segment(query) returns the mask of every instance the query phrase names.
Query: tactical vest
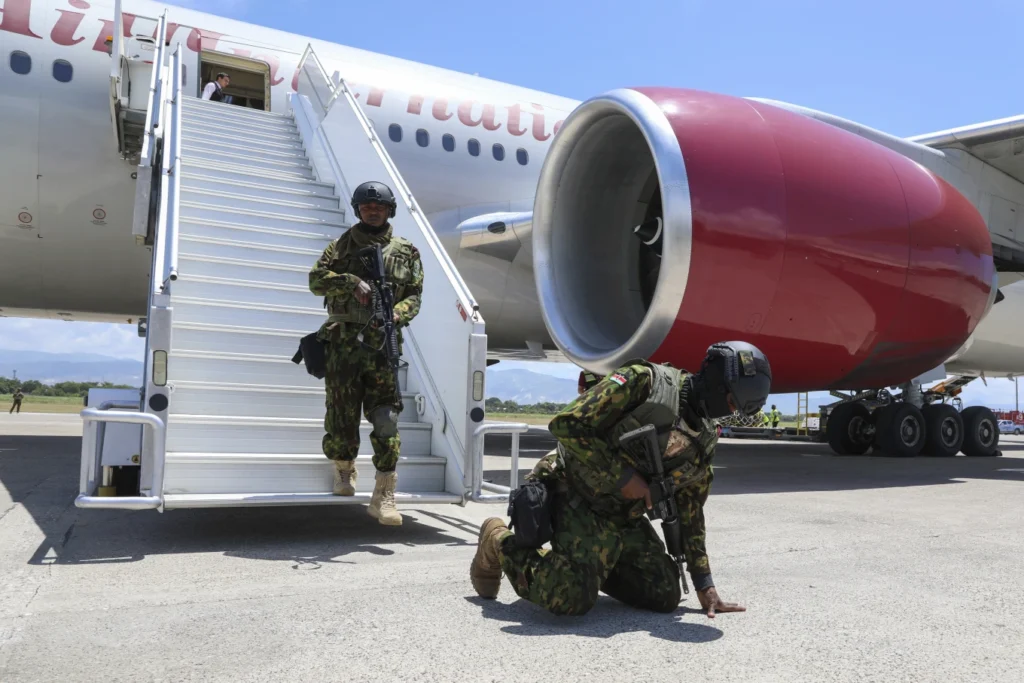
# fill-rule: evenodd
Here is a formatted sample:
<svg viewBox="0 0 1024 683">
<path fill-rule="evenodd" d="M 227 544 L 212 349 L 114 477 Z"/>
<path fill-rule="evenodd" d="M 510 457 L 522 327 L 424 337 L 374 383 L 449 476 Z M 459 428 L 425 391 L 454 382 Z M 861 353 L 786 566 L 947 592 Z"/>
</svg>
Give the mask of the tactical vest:
<svg viewBox="0 0 1024 683">
<path fill-rule="evenodd" d="M 413 276 L 412 263 L 412 243 L 402 237 L 393 237 L 389 243 L 382 248 L 385 270 L 394 292 L 394 300 L 397 305 L 406 295 L 406 288 L 411 282 Z M 327 296 L 324 301 L 329 313 L 328 323 L 348 323 L 363 326 L 371 319 L 372 309 L 359 303 L 354 296 L 343 297 Z M 331 263 L 329 267 L 332 271 L 339 273 L 353 273 L 361 277 L 368 275 L 355 249 L 345 253 L 339 254 Z"/>
<path fill-rule="evenodd" d="M 679 406 L 681 382 L 688 374 L 669 366 L 657 365 L 641 360 L 635 360 L 624 364 L 650 372 L 652 380 L 650 393 L 646 401 L 619 420 L 610 431 L 610 441 L 617 446 L 620 435 L 649 424 L 654 425 L 658 433 L 664 471 L 671 474 L 680 489 L 706 477 L 718 438 L 715 423 L 703 419 L 700 430 L 694 430 L 680 417 Z M 625 503 L 628 514 L 635 517 L 643 514 L 642 502 L 617 501 L 606 496 L 598 497 L 577 484 L 573 488 L 595 508 L 613 512 Z M 635 441 L 620 450 L 633 469 L 645 475 L 653 475 L 639 443 Z M 566 466 L 565 459 L 573 457 L 559 444 L 558 454 L 547 467 L 556 471 L 564 468 L 570 483 L 573 479 L 571 465 Z M 665 457 L 671 436 L 675 452 L 671 457 Z"/>
</svg>

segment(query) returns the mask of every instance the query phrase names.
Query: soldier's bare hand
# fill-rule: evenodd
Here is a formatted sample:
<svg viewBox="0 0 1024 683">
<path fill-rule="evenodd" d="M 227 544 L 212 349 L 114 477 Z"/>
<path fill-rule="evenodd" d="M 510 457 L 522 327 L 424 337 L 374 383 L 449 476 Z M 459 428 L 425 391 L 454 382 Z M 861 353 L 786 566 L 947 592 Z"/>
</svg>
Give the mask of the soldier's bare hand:
<svg viewBox="0 0 1024 683">
<path fill-rule="evenodd" d="M 724 602 L 719 596 L 714 587 L 710 587 L 697 593 L 701 605 L 709 618 L 715 618 L 716 612 L 726 613 L 731 612 L 745 612 L 746 608 L 734 603 Z"/>
<path fill-rule="evenodd" d="M 366 305 L 370 302 L 372 291 L 370 286 L 364 281 L 360 280 L 353 293 L 355 297 L 361 304 Z"/>
<path fill-rule="evenodd" d="M 653 505 L 649 488 L 645 480 L 637 474 L 634 473 L 632 477 L 621 489 L 622 496 L 628 500 L 645 499 L 646 509 L 651 509 Z"/>
<path fill-rule="evenodd" d="M 394 324 L 398 325 L 400 321 L 400 317 L 398 313 L 396 312 L 397 313 L 393 313 L 393 320 Z"/>
</svg>

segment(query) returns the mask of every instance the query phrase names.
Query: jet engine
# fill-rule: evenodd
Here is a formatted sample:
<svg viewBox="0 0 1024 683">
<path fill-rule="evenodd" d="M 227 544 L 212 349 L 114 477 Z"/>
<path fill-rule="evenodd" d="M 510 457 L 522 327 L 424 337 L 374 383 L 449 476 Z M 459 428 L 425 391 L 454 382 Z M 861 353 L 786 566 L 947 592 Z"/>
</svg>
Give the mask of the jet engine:
<svg viewBox="0 0 1024 683">
<path fill-rule="evenodd" d="M 772 362 L 774 392 L 885 387 L 907 381 L 941 364 L 970 338 L 994 293 L 995 274 L 988 228 L 975 207 L 948 183 L 908 158 L 857 135 L 769 104 L 692 90 L 661 88 L 616 89 L 582 103 L 563 123 L 542 167 L 535 203 L 532 243 L 536 287 L 545 325 L 555 344 L 569 359 L 588 370 L 607 373 L 631 358 L 645 358 L 696 371 L 709 344 L 742 339 L 760 347 Z"/>
</svg>

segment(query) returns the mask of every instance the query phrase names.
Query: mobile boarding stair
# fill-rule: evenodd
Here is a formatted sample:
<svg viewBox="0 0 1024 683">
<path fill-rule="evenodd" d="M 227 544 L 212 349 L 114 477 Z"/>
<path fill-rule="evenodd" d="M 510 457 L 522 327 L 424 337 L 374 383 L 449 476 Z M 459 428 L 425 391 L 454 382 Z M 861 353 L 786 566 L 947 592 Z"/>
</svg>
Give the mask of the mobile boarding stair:
<svg viewBox="0 0 1024 683">
<path fill-rule="evenodd" d="M 483 437 L 488 432 L 513 433 L 513 487 L 517 468 L 518 435 L 529 428 L 524 424 L 484 424 L 485 326 L 472 297 L 345 82 L 332 83 L 310 47 L 302 57 L 299 92 L 290 94 L 290 113 L 272 113 L 201 100 L 184 92 L 181 45 L 173 48 L 158 40 L 141 158 L 135 232 L 152 243 L 152 275 L 146 331 L 145 385 L 141 392 L 94 391 L 85 410 L 80 494 L 75 505 L 84 508 L 159 509 L 210 507 L 367 503 L 374 484 L 369 422 L 361 424 L 357 494 L 353 497 L 332 496 L 333 465 L 321 452 L 325 406 L 324 384 L 291 360 L 302 336 L 318 328 L 326 316 L 321 299 L 308 290 L 308 272 L 325 247 L 353 222 L 347 202 L 352 187 L 367 179 L 381 179 L 396 189 L 399 204 L 393 228 L 416 245 L 423 261 L 425 285 L 420 314 L 405 332 L 400 429 L 402 444 L 395 502 L 402 504 L 506 502 L 509 488 L 482 483 Z M 137 466 L 138 487 L 116 480 Z M 157 29 L 164 36 L 166 14 Z"/>
</svg>

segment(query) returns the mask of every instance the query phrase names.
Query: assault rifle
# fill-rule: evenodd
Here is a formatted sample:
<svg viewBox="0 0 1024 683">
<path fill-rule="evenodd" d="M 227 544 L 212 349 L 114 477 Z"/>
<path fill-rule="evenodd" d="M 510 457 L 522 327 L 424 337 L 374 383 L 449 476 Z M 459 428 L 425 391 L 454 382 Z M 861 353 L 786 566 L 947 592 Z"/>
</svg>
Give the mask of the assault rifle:
<svg viewBox="0 0 1024 683">
<path fill-rule="evenodd" d="M 676 490 L 675 479 L 664 471 L 662 455 L 655 425 L 647 425 L 621 435 L 618 440 L 621 447 L 639 439 L 651 475 L 648 484 L 653 507 L 646 513 L 651 520 L 662 520 L 662 527 L 668 552 L 677 565 L 684 592 L 690 594 L 684 571 L 685 558 L 682 547 L 681 528 L 677 504 L 675 496 Z"/>
<path fill-rule="evenodd" d="M 394 291 L 387 278 L 381 244 L 377 244 L 362 249 L 357 253 L 368 273 L 366 280 L 372 289 L 371 318 L 368 323 L 383 331 L 383 343 L 374 350 L 383 351 L 393 372 L 396 396 L 396 405 L 402 405 L 398 377 L 398 373 L 401 362 L 398 345 L 397 328 L 394 319 Z M 359 334 L 360 342 L 363 334 Z"/>
</svg>

